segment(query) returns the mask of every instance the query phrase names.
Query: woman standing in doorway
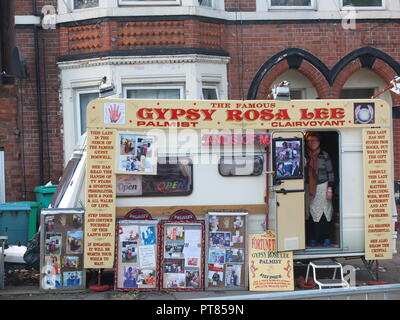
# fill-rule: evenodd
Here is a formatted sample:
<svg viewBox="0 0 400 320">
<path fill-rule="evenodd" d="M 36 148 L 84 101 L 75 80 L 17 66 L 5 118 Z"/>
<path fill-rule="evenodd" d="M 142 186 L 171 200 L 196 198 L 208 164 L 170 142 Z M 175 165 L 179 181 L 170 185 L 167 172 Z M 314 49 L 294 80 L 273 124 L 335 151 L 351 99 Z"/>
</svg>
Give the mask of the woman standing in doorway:
<svg viewBox="0 0 400 320">
<path fill-rule="evenodd" d="M 309 227 L 308 237 L 310 246 L 315 246 L 321 243 L 327 247 L 332 244 L 331 227 L 333 212 L 332 200 L 333 196 L 334 176 L 332 163 L 329 154 L 320 149 L 320 134 L 316 132 L 310 132 L 306 134 L 306 161 L 305 172 L 306 194 L 306 217 Z"/>
</svg>

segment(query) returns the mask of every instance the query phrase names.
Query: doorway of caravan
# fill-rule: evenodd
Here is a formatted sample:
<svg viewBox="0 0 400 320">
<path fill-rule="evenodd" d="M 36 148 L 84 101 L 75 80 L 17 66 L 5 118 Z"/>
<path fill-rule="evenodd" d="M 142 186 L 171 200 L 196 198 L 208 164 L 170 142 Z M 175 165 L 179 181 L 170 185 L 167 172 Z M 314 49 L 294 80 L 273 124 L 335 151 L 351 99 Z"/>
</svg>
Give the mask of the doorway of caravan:
<svg viewBox="0 0 400 320">
<path fill-rule="evenodd" d="M 305 225 L 306 249 L 333 249 L 340 248 L 340 181 L 339 169 L 340 165 L 339 148 L 339 134 L 335 131 L 306 131 L 304 141 L 305 146 L 304 151 L 305 210 Z"/>
</svg>

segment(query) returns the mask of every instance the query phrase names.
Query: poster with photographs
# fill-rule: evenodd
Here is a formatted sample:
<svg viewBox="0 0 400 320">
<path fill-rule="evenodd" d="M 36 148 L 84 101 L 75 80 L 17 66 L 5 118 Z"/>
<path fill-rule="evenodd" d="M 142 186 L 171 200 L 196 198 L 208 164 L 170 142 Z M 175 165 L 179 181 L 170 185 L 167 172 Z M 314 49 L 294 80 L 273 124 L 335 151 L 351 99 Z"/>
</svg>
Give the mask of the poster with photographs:
<svg viewBox="0 0 400 320">
<path fill-rule="evenodd" d="M 117 142 L 116 172 L 126 174 L 134 174 L 157 175 L 157 160 L 155 136 L 140 135 L 130 132 L 119 132 L 117 136 L 118 141 Z"/>
<path fill-rule="evenodd" d="M 247 226 L 247 212 L 209 212 L 206 216 L 207 242 L 206 255 L 207 260 L 206 265 L 206 271 L 207 277 L 205 285 L 207 289 L 243 289 L 247 288 L 247 262 L 246 258 L 247 252 L 246 244 Z"/>
<path fill-rule="evenodd" d="M 158 274 L 157 257 L 158 253 L 157 246 L 158 221 L 152 220 L 150 215 L 146 212 L 148 217 L 144 220 L 139 220 L 139 216 L 135 216 L 134 212 L 131 218 L 117 219 L 117 225 L 118 235 L 116 238 L 116 247 L 117 249 L 115 269 L 115 281 L 114 288 L 119 291 L 140 290 L 158 290 Z"/>
<path fill-rule="evenodd" d="M 186 210 L 178 210 L 175 214 L 171 215 L 170 220 L 161 221 L 160 227 L 162 239 L 161 260 L 162 271 L 161 288 L 167 290 L 179 290 L 183 291 L 204 290 L 204 233 L 205 229 L 203 221 L 199 222 L 193 214 Z"/>
<path fill-rule="evenodd" d="M 276 180 L 295 179 L 299 179 L 303 177 L 302 150 L 302 140 L 298 138 L 283 139 L 279 138 L 280 139 L 273 139 L 272 147 L 273 149 L 273 169 L 276 173 L 274 177 Z"/>
<path fill-rule="evenodd" d="M 41 216 L 41 230 L 45 230 L 41 234 L 40 243 L 41 241 L 40 258 L 41 277 L 40 286 L 40 290 L 83 290 L 86 285 L 85 280 L 86 278 L 82 263 L 84 243 L 83 234 L 83 219 L 84 211 L 81 209 L 42 209 Z"/>
</svg>

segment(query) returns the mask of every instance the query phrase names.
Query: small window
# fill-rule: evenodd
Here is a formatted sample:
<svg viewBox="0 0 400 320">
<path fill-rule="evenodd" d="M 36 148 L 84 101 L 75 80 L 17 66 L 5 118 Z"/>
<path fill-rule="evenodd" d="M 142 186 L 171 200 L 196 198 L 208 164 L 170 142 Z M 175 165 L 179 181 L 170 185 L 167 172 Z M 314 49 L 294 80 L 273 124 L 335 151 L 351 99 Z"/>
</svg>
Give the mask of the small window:
<svg viewBox="0 0 400 320">
<path fill-rule="evenodd" d="M 78 97 L 78 110 L 77 114 L 78 120 L 77 118 L 78 137 L 82 135 L 82 134 L 86 132 L 86 117 L 87 107 L 90 101 L 96 99 L 100 96 L 99 95 L 98 91 L 78 91 L 77 95 Z"/>
<path fill-rule="evenodd" d="M 200 6 L 209 7 L 213 7 L 213 0 L 199 0 L 199 4 Z"/>
<path fill-rule="evenodd" d="M 315 0 L 269 0 L 269 7 L 273 9 L 313 9 L 315 6 Z"/>
<path fill-rule="evenodd" d="M 127 98 L 142 99 L 183 99 L 183 87 L 179 86 L 158 86 L 156 87 L 129 87 L 125 88 L 125 95 Z"/>
<path fill-rule="evenodd" d="M 219 163 L 218 168 L 220 175 L 225 176 L 258 176 L 262 174 L 263 168 L 263 157 L 258 155 L 254 156 L 239 156 L 225 157 L 221 157 Z"/>
<path fill-rule="evenodd" d="M 98 7 L 99 5 L 99 0 L 73 0 L 73 8 L 74 10 L 81 9 Z"/>
<path fill-rule="evenodd" d="M 342 0 L 342 7 L 345 11 L 347 6 L 348 7 L 354 7 L 358 9 L 370 9 L 368 10 L 375 9 L 380 9 L 384 8 L 385 4 L 385 0 Z"/>
<path fill-rule="evenodd" d="M 180 0 L 119 0 L 119 4 L 122 5 L 137 5 L 135 6 L 144 5 L 144 6 L 149 5 L 153 6 L 156 5 L 180 5 Z"/>
<path fill-rule="evenodd" d="M 375 93 L 375 89 L 373 88 L 347 88 L 342 90 L 340 98 L 343 99 L 370 99 Z"/>
<path fill-rule="evenodd" d="M 203 100 L 217 100 L 219 99 L 217 87 L 213 86 L 203 86 L 202 90 L 202 94 Z"/>
<path fill-rule="evenodd" d="M 131 175 L 117 174 L 116 193 L 116 197 L 136 197 L 155 196 L 159 197 L 172 196 L 187 196 L 191 194 L 193 190 L 193 167 L 192 160 L 187 157 L 170 157 L 172 158 L 162 157 L 158 158 L 157 171 L 157 175 Z"/>
<path fill-rule="evenodd" d="M 293 100 L 298 100 L 305 99 L 305 90 L 303 89 L 290 89 L 290 99 Z"/>
</svg>

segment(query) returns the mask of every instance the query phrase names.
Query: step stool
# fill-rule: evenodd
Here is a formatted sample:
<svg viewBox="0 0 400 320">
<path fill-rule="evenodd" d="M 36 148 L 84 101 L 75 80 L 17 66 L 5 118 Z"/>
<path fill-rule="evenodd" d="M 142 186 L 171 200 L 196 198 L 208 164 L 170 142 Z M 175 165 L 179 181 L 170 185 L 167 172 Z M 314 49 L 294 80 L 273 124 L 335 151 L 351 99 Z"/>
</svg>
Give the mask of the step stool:
<svg viewBox="0 0 400 320">
<path fill-rule="evenodd" d="M 331 261 L 312 261 L 308 264 L 305 282 L 306 284 L 309 276 L 310 266 L 313 270 L 313 274 L 315 283 L 319 286 L 319 289 L 322 289 L 322 287 L 340 287 L 349 288 L 350 286 L 348 282 L 344 280 L 343 275 L 343 269 L 341 264 L 337 262 Z M 334 269 L 333 278 L 331 279 L 321 279 L 317 280 L 316 269 Z M 340 269 L 340 274 L 341 278 L 336 280 L 337 269 Z"/>
</svg>

